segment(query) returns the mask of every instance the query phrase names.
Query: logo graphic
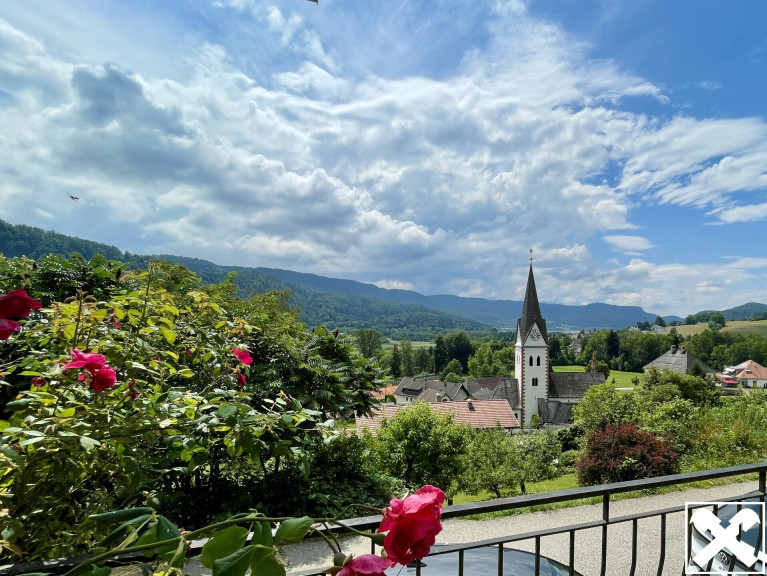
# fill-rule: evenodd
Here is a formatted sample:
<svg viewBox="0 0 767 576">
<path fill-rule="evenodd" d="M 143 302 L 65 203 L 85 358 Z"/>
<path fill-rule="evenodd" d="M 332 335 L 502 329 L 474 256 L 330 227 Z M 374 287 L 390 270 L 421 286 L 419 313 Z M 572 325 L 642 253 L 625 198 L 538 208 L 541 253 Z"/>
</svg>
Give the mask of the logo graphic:
<svg viewBox="0 0 767 576">
<path fill-rule="evenodd" d="M 754 502 L 739 502 L 721 503 L 703 502 L 701 503 L 686 503 L 685 508 L 686 516 L 689 520 L 686 526 L 685 537 L 686 545 L 685 556 L 687 560 L 685 574 L 765 574 L 767 559 L 764 549 L 764 538 L 759 536 L 764 529 L 764 503 Z"/>
</svg>

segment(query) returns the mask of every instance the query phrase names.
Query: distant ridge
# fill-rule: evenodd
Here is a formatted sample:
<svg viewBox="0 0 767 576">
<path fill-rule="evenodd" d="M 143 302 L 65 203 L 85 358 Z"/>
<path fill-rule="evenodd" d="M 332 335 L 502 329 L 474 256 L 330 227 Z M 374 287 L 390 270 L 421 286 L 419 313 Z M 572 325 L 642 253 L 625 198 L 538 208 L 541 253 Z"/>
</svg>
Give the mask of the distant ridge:
<svg viewBox="0 0 767 576">
<path fill-rule="evenodd" d="M 431 339 L 436 333 L 460 330 L 512 330 L 521 311 L 522 301 L 470 298 L 451 295 L 424 295 L 411 290 L 386 289 L 360 282 L 280 269 L 256 267 L 221 266 L 202 259 L 170 255 L 137 255 L 122 251 L 116 247 L 23 225 L 12 225 L 0 219 L 0 253 L 8 257 L 27 256 L 36 260 L 50 253 L 66 256 L 76 251 L 88 260 L 98 253 L 137 266 L 149 259 L 162 258 L 183 265 L 196 273 L 207 283 L 222 282 L 231 270 L 238 274 L 237 284 L 242 295 L 288 289 L 293 292 L 291 303 L 300 308 L 302 320 L 310 325 L 324 324 L 348 330 L 372 327 L 393 338 Z M 571 331 L 600 328 L 621 329 L 642 322 L 654 322 L 656 316 L 636 306 L 619 306 L 599 303 L 577 306 L 541 303 L 541 310 L 551 331 Z M 767 311 L 767 304 L 749 303 L 722 312 L 728 320 L 744 319 Z M 670 316 L 667 320 L 682 318 Z"/>
</svg>

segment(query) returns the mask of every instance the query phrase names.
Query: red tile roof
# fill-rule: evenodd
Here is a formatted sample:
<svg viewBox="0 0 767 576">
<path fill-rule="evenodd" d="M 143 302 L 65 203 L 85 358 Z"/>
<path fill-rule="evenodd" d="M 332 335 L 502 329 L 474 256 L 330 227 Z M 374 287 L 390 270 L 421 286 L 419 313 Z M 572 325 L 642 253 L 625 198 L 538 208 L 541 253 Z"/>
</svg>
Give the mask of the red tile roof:
<svg viewBox="0 0 767 576">
<path fill-rule="evenodd" d="M 740 380 L 767 380 L 767 369 L 751 359 L 746 361 L 734 368 L 739 369 L 736 378 Z"/>
<path fill-rule="evenodd" d="M 492 428 L 498 425 L 506 429 L 521 428 L 507 400 L 471 400 L 467 401 L 441 402 L 428 404 L 431 409 L 443 412 L 453 412 L 455 423 L 465 423 L 477 428 Z M 364 428 L 369 428 L 372 434 L 376 435 L 382 418 L 391 418 L 399 411 L 407 408 L 412 404 L 401 404 L 397 405 L 385 405 L 375 412 L 373 417 L 358 417 L 356 421 L 356 430 L 358 435 L 362 434 Z"/>
</svg>

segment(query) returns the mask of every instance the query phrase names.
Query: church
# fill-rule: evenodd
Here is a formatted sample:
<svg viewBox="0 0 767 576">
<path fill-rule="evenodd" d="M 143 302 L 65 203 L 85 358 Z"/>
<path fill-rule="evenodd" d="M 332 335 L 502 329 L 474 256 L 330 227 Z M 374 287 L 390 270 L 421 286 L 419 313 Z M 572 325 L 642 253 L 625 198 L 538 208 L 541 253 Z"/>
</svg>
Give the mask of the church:
<svg viewBox="0 0 767 576">
<path fill-rule="evenodd" d="M 517 398 L 507 398 L 518 419 L 523 426 L 528 426 L 534 414 L 538 415 L 543 423 L 556 424 L 566 424 L 572 420 L 572 408 L 584 395 L 591 385 L 605 383 L 603 374 L 593 372 L 573 373 L 556 373 L 551 370 L 546 322 L 541 313 L 533 271 L 531 249 L 530 265 L 524 301 L 520 318 L 517 320 L 515 350 L 515 377 L 513 383 L 516 384 Z"/>
<path fill-rule="evenodd" d="M 591 372 L 552 372 L 546 323 L 541 313 L 534 277 L 531 257 L 524 302 L 516 327 L 515 356 L 515 377 L 494 376 L 471 379 L 460 383 L 446 383 L 434 378 L 402 378 L 394 393 L 397 404 L 401 407 L 415 401 L 424 401 L 431 404 L 449 402 L 481 402 L 487 400 L 506 400 L 518 423 L 523 427 L 528 427 L 534 415 L 538 415 L 542 424 L 565 425 L 572 422 L 572 407 L 578 403 L 590 386 L 604 383 L 605 379 L 601 373 Z"/>
</svg>

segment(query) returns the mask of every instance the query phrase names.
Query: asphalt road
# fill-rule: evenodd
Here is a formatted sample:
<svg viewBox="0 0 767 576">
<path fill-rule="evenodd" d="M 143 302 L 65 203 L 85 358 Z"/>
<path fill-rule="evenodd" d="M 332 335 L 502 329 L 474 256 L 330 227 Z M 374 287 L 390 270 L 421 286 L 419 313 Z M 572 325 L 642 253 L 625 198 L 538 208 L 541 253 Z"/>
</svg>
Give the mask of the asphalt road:
<svg viewBox="0 0 767 576">
<path fill-rule="evenodd" d="M 436 542 L 446 544 L 465 543 L 601 519 L 602 507 L 598 504 L 479 521 L 455 519 L 446 520 Z M 758 489 L 756 482 L 745 482 L 707 489 L 694 489 L 653 496 L 624 500 L 611 503 L 611 517 L 615 518 L 647 511 L 683 506 L 687 502 L 714 502 Z M 637 576 L 656 575 L 658 569 L 660 545 L 660 517 L 639 521 Z M 611 525 L 608 531 L 608 551 L 607 574 L 611 576 L 629 576 L 631 556 L 631 522 Z M 682 575 L 685 544 L 685 525 L 684 512 L 668 515 L 666 531 L 666 548 L 663 575 Z M 585 576 L 599 575 L 601 551 L 601 527 L 577 532 L 575 543 L 575 568 Z M 328 547 L 323 542 L 310 542 L 288 547 L 286 551 L 292 562 L 289 574 L 332 564 Z M 569 535 L 563 534 L 542 539 L 541 554 L 567 564 L 569 552 Z M 344 539 L 344 552 L 362 554 L 370 552 L 369 540 L 362 538 Z M 534 542 L 514 542 L 515 547 L 534 552 Z"/>
</svg>

